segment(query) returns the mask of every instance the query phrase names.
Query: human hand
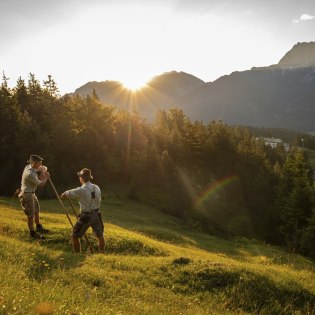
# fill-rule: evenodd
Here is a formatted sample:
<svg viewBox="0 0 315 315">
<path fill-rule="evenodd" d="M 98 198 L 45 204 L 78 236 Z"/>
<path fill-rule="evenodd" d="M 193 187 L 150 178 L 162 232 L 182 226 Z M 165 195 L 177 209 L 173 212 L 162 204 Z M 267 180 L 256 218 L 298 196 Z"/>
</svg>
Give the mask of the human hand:
<svg viewBox="0 0 315 315">
<path fill-rule="evenodd" d="M 46 182 L 49 177 L 50 179 L 50 174 L 47 172 L 43 172 L 39 175 L 39 179 L 42 181 L 45 181 Z"/>
<path fill-rule="evenodd" d="M 43 172 L 47 172 L 48 168 L 46 166 L 42 165 L 37 169 Z"/>
</svg>

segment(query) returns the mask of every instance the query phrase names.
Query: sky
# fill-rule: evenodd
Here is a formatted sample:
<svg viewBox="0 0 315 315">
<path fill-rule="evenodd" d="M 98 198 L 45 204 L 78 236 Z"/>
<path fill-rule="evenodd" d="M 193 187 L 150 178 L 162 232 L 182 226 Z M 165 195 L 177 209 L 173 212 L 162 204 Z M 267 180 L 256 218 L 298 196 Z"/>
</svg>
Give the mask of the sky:
<svg viewBox="0 0 315 315">
<path fill-rule="evenodd" d="M 186 72 L 208 82 L 235 71 L 243 71 L 251 68 L 275 64 L 298 42 L 306 42 L 315 41 L 315 0 L 309 0 L 128 0 L 0 0 L 0 70 L 9 80 L 9 85 L 14 86 L 19 77 L 27 81 L 30 72 L 42 83 L 50 74 L 56 82 L 61 94 L 72 92 L 87 82 L 113 80 L 122 82 L 126 87 L 133 88 L 141 87 L 154 76 L 173 70 Z"/>
</svg>

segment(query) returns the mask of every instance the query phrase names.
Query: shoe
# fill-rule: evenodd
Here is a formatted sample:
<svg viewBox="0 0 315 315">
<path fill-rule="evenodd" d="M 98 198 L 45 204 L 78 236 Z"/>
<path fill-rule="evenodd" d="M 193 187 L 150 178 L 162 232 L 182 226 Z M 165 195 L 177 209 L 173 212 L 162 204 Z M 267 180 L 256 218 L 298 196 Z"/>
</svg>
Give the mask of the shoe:
<svg viewBox="0 0 315 315">
<path fill-rule="evenodd" d="M 30 236 L 35 239 L 45 239 L 45 237 L 40 235 L 33 230 L 31 231 L 30 232 Z"/>
<path fill-rule="evenodd" d="M 43 228 L 42 224 L 38 224 L 37 226 L 36 224 L 36 232 L 41 233 L 47 233 L 50 231 L 47 229 Z"/>
</svg>

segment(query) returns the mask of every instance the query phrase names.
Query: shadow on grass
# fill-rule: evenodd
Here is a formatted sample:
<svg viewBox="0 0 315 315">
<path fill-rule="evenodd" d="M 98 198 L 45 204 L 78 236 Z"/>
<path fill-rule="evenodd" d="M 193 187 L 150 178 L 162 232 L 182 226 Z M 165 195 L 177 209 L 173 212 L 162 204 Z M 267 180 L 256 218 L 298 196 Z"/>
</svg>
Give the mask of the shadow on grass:
<svg viewBox="0 0 315 315">
<path fill-rule="evenodd" d="M 147 244 L 141 241 L 136 239 L 126 238 L 121 238 L 107 237 L 105 244 L 105 252 L 112 254 L 129 255 L 152 256 L 168 256 L 168 253 L 156 247 Z"/>
<path fill-rule="evenodd" d="M 67 271 L 71 269 L 79 267 L 83 263 L 86 258 L 86 256 L 82 254 L 77 254 L 75 255 L 71 252 L 65 252 L 57 257 L 52 257 L 41 252 L 36 252 L 32 258 L 32 262 L 26 270 L 26 275 L 31 279 L 41 282 L 46 279 L 50 279 L 52 274 L 56 271 Z"/>
<path fill-rule="evenodd" d="M 201 265 L 197 266 L 191 262 L 185 260 L 185 264 L 174 264 L 162 267 L 152 276 L 153 282 L 157 287 L 162 287 L 167 288 L 178 294 L 193 295 L 198 293 L 202 294 L 207 292 L 222 296 L 230 308 L 254 314 L 284 314 L 288 315 L 293 314 L 314 314 L 315 310 L 315 295 L 293 282 L 279 283 L 273 282 L 271 278 L 241 269 L 237 270 L 232 270 L 224 266 L 218 266 L 206 267 Z"/>
<path fill-rule="evenodd" d="M 148 256 L 167 256 L 168 254 L 164 251 L 156 247 L 147 244 L 139 240 L 126 237 L 113 237 L 109 236 L 105 238 L 105 253 L 108 254 L 129 255 Z M 66 252 L 71 251 L 71 245 L 69 229 L 63 230 L 59 229 L 57 230 L 52 230 L 50 234 L 45 235 L 46 239 L 40 242 L 42 245 L 47 247 L 51 249 L 60 250 Z M 97 238 L 93 236 L 89 233 L 87 233 L 87 237 L 95 253 L 99 252 L 98 251 L 98 242 Z M 89 247 L 84 237 L 81 240 L 81 249 L 82 253 L 89 253 L 90 251 Z"/>
</svg>

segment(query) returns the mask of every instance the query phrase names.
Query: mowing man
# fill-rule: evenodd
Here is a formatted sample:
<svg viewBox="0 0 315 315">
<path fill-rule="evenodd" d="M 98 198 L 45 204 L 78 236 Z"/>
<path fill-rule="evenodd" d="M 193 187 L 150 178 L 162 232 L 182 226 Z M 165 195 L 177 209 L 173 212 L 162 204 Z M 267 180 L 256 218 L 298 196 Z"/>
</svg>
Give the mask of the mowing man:
<svg viewBox="0 0 315 315">
<path fill-rule="evenodd" d="M 80 172 L 77 173 L 81 186 L 77 188 L 70 190 L 66 191 L 60 195 L 61 198 L 78 199 L 80 206 L 80 213 L 77 221 L 73 228 L 73 231 L 71 236 L 72 244 L 74 252 L 80 252 L 81 250 L 80 238 L 82 237 L 90 226 L 92 227 L 94 235 L 98 238 L 99 248 L 99 252 L 104 252 L 105 243 L 104 236 L 104 227 L 100 210 L 101 196 L 101 190 L 97 185 L 90 183 L 93 178 L 91 174 L 91 170 L 87 168 L 83 168 Z"/>
<path fill-rule="evenodd" d="M 38 199 L 35 193 L 37 187 L 44 186 L 46 182 L 50 175 L 49 174 L 46 167 L 42 165 L 43 158 L 37 155 L 30 155 L 28 162 L 29 164 L 25 167 L 22 175 L 21 186 L 20 192 L 18 196 L 23 210 L 27 217 L 27 222 L 31 237 L 36 238 L 42 238 L 39 233 L 45 233 L 49 230 L 44 229 L 40 221 L 39 212 L 40 214 L 40 207 Z M 34 219 L 35 217 L 36 228 L 36 232 L 34 229 Z"/>
</svg>

